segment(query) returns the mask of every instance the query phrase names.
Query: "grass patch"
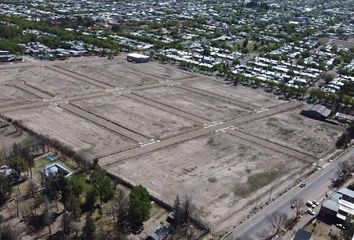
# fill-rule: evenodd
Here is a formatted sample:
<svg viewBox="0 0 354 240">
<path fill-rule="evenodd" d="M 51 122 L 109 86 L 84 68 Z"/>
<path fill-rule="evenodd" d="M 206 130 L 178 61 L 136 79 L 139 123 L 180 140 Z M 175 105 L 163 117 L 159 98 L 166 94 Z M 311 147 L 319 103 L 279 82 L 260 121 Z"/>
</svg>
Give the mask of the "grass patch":
<svg viewBox="0 0 354 240">
<path fill-rule="evenodd" d="M 237 183 L 234 191 L 235 195 L 242 197 L 246 197 L 251 193 L 267 185 L 272 182 L 281 175 L 281 171 L 277 170 L 278 171 L 256 173 L 248 177 L 247 181 L 245 184 Z"/>
</svg>

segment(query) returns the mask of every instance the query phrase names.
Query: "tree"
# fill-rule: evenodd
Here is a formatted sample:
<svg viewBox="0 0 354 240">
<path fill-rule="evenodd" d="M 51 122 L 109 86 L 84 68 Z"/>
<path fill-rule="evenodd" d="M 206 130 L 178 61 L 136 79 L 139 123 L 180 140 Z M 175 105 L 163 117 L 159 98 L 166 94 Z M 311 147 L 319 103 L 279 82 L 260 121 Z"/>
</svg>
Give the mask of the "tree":
<svg viewBox="0 0 354 240">
<path fill-rule="evenodd" d="M 328 83 L 331 81 L 333 81 L 335 77 L 335 73 L 333 72 L 325 72 L 321 74 L 321 78 L 324 79 L 325 82 Z"/>
<path fill-rule="evenodd" d="M 143 223 L 144 221 L 148 219 L 150 213 L 151 207 L 151 203 L 149 195 L 147 189 L 140 185 L 135 187 L 131 190 L 131 191 L 129 195 L 129 214 L 130 220 L 134 228 L 135 227 L 140 227 Z"/>
<path fill-rule="evenodd" d="M 85 225 L 82 230 L 82 239 L 85 240 L 95 240 L 96 236 L 96 226 L 94 221 L 91 216 L 89 216 L 86 218 L 86 222 Z"/>
<path fill-rule="evenodd" d="M 288 219 L 288 217 L 285 213 L 281 213 L 276 211 L 277 212 L 273 212 L 268 218 L 269 223 L 268 228 L 264 230 L 261 234 L 261 237 L 265 239 L 271 239 L 278 235 L 281 231 L 282 229 L 285 225 Z"/>
<path fill-rule="evenodd" d="M 127 214 L 128 213 L 129 205 L 128 199 L 127 197 L 122 190 L 118 189 L 113 199 L 112 200 L 112 208 L 114 216 L 114 218 L 118 219 L 118 221 L 122 220 Z"/>
<path fill-rule="evenodd" d="M 345 223 L 344 222 L 345 229 L 341 232 L 343 239 L 344 240 L 352 240 L 352 238 L 354 234 L 354 222 L 352 217 L 347 217 Z"/>
<path fill-rule="evenodd" d="M 95 188 L 91 188 L 93 189 L 88 190 L 85 197 L 85 200 L 83 208 L 87 211 L 92 211 L 94 209 L 96 200 L 97 198 L 97 192 Z"/>
<path fill-rule="evenodd" d="M 346 148 L 348 144 L 349 140 L 349 137 L 347 133 L 345 132 L 341 134 L 341 136 L 337 139 L 336 146 L 338 148 Z"/>
<path fill-rule="evenodd" d="M 295 212 L 295 220 L 296 220 L 300 217 L 303 205 L 304 205 L 304 200 L 301 198 L 295 197 L 297 198 L 292 199 L 290 202 L 290 203 L 293 208 Z"/>
<path fill-rule="evenodd" d="M 73 217 L 76 221 L 80 216 L 81 212 L 80 206 L 80 202 L 79 199 L 75 195 L 71 194 L 67 197 L 65 204 L 64 204 L 67 211 L 71 212 L 73 216 Z"/>
<path fill-rule="evenodd" d="M 108 177 L 105 171 L 101 169 L 98 169 L 94 171 L 94 172 L 91 176 L 93 184 L 94 187 L 98 194 L 101 204 L 110 200 L 114 195 L 115 190 L 115 186 L 111 179 Z"/>
<path fill-rule="evenodd" d="M 21 239 L 19 235 L 14 231 L 12 227 L 6 225 L 2 225 L 0 222 L 0 239 L 9 240 L 19 240 Z"/>
<path fill-rule="evenodd" d="M 49 200 L 47 199 L 46 198 L 44 202 L 45 204 L 44 211 L 42 217 L 43 215 L 43 221 L 46 225 L 48 228 L 49 234 L 51 237 L 52 233 L 51 229 L 52 219 L 52 211 Z"/>
<path fill-rule="evenodd" d="M 7 177 L 0 176 L 0 204 L 3 204 L 9 197 L 12 191 L 12 185 Z"/>
<path fill-rule="evenodd" d="M 73 217 L 71 213 L 65 210 L 64 211 L 62 219 L 62 225 L 63 233 L 65 237 L 65 239 L 69 238 L 71 236 L 73 229 Z"/>
<path fill-rule="evenodd" d="M 243 47 L 244 49 L 247 48 L 249 40 L 247 39 L 249 38 L 246 38 L 243 43 Z"/>
<path fill-rule="evenodd" d="M 336 173 L 336 175 L 334 185 L 335 186 L 337 187 L 344 183 L 351 175 L 352 172 L 354 168 L 354 165 L 352 161 L 348 160 L 347 160 L 339 163 L 338 166 Z"/>
</svg>

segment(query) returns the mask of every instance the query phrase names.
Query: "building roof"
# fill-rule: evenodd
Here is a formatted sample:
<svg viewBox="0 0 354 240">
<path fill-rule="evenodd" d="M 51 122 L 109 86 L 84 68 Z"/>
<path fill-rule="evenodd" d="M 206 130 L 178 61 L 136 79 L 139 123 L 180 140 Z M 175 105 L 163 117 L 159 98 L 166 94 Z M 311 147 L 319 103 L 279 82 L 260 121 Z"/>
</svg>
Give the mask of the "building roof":
<svg viewBox="0 0 354 240">
<path fill-rule="evenodd" d="M 149 58 L 149 56 L 140 54 L 138 53 L 131 53 L 127 54 L 128 57 L 139 58 L 144 59 Z"/>
<path fill-rule="evenodd" d="M 325 106 L 318 104 L 314 105 L 311 105 L 305 108 L 304 111 L 309 112 L 316 112 L 326 118 L 330 115 L 331 111 L 332 110 L 327 109 Z"/>
<path fill-rule="evenodd" d="M 339 200 L 338 202 L 338 206 L 339 210 L 347 213 L 350 215 L 354 215 L 354 204 L 344 200 Z"/>
<path fill-rule="evenodd" d="M 293 240 L 310 240 L 312 235 L 313 234 L 302 229 L 299 229 L 296 234 Z"/>
<path fill-rule="evenodd" d="M 322 207 L 336 212 L 338 211 L 338 205 L 337 201 L 329 199 L 329 200 L 324 201 L 322 205 Z"/>
<path fill-rule="evenodd" d="M 330 199 L 336 202 L 337 202 L 341 199 L 343 195 L 337 192 L 335 193 L 330 196 Z"/>
<path fill-rule="evenodd" d="M 354 198 L 354 191 L 351 190 L 347 188 L 342 188 L 338 190 L 338 194 L 339 193 L 343 195 L 348 196 L 352 198 Z"/>
</svg>

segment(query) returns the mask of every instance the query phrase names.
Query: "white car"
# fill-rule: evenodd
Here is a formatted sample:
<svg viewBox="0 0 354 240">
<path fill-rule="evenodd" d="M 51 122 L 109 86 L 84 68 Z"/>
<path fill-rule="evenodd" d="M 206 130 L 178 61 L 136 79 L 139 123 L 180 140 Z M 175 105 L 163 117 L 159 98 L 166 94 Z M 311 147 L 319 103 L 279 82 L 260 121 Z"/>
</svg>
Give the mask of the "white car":
<svg viewBox="0 0 354 240">
<path fill-rule="evenodd" d="M 316 214 L 311 208 L 308 208 L 307 211 L 308 214 L 312 215 L 312 216 Z"/>
</svg>

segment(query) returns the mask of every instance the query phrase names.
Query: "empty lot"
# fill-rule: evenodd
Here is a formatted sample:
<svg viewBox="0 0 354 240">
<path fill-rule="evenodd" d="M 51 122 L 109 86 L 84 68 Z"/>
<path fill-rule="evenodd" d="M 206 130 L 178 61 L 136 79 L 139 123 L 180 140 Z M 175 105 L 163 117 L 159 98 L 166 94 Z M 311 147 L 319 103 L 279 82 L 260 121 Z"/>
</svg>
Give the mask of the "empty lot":
<svg viewBox="0 0 354 240">
<path fill-rule="evenodd" d="M 134 71 L 126 68 L 123 64 L 120 64 L 116 62 L 105 62 L 89 61 L 85 63 L 81 62 L 75 65 L 71 64 L 64 64 L 56 65 L 63 69 L 71 71 L 77 74 L 109 84 L 116 87 L 126 87 L 146 85 L 157 83 L 159 79 L 142 74 L 133 73 Z"/>
<path fill-rule="evenodd" d="M 37 133 L 59 141 L 67 147 L 81 154 L 88 159 L 92 159 L 104 156 L 131 148 L 137 144 L 123 137 L 101 128 L 96 125 L 63 110 L 55 106 L 48 106 L 50 107 L 40 108 L 28 109 L 11 112 L 6 114 L 6 116 L 14 120 L 18 120 L 26 127 Z"/>
<path fill-rule="evenodd" d="M 74 105 L 107 119 L 133 131 L 139 133 L 152 139 L 164 139 L 184 133 L 202 126 L 197 123 L 178 116 L 173 114 L 145 104 L 141 102 L 131 99 L 125 96 L 114 95 L 100 98 L 88 99 L 74 102 Z"/>
<path fill-rule="evenodd" d="M 170 106 L 195 115 L 211 121 L 218 121 L 243 116 L 249 114 L 247 110 L 227 102 L 209 96 L 198 94 L 178 87 L 162 86 L 164 87 L 151 88 L 134 92 L 139 95 L 165 104 Z"/>
<path fill-rule="evenodd" d="M 24 68 L 2 69 L 1 68 L 0 73 L 1 84 L 14 85 L 25 84 L 31 87 L 35 88 L 52 96 L 64 97 L 73 96 L 85 93 L 90 93 L 95 92 L 102 89 L 97 88 L 97 87 L 82 81 L 72 78 L 49 69 L 45 67 L 28 67 Z"/>
<path fill-rule="evenodd" d="M 256 108 L 268 108 L 273 107 L 283 102 L 277 99 L 274 95 L 272 95 L 256 90 L 248 88 L 241 86 L 232 86 L 221 82 L 217 82 L 208 78 L 201 77 L 193 81 L 187 81 L 183 83 L 186 85 L 195 88 L 199 89 L 219 95 L 239 101 L 241 103 L 245 104 L 245 106 L 252 106 Z"/>
<path fill-rule="evenodd" d="M 299 161 L 247 142 L 226 133 L 214 133 L 203 136 L 134 158 L 122 161 L 108 167 L 107 170 L 111 173 L 119 176 L 134 184 L 144 184 L 156 196 L 172 205 L 177 194 L 181 196 L 190 196 L 193 203 L 198 209 L 203 220 L 212 225 L 226 217 L 233 211 L 240 209 L 251 199 L 257 198 L 260 193 L 264 191 L 264 187 L 272 182 L 279 182 L 281 178 L 288 176 L 295 171 L 299 171 L 308 165 Z"/>
<path fill-rule="evenodd" d="M 72 59 L 62 62 L 42 62 L 31 68 L 19 64 L 14 67 L 0 68 L 0 112 L 6 117 L 21 122 L 26 128 L 60 142 L 64 145 L 89 159 L 99 158 L 99 163 L 112 174 L 132 184 L 141 184 L 147 187 L 152 195 L 167 203 L 172 205 L 177 194 L 181 196 L 190 195 L 201 220 L 211 226 L 219 224 L 230 215 L 235 214 L 238 221 L 247 215 L 255 200 L 262 203 L 264 193 L 268 193 L 272 185 L 275 193 L 282 187 L 288 187 L 289 179 L 295 180 L 305 173 L 313 163 L 333 150 L 336 139 L 342 129 L 336 126 L 310 119 L 300 115 L 300 103 L 288 103 L 264 92 L 239 86 L 235 87 L 152 62 L 145 64 L 126 63 L 124 55 L 112 60 L 97 57 Z M 34 102 L 26 105 L 24 100 Z"/>
<path fill-rule="evenodd" d="M 303 152 L 307 152 L 317 157 L 323 157 L 327 153 L 333 151 L 335 147 L 334 145 L 339 135 L 343 132 L 343 128 L 338 126 L 314 120 L 304 116 L 300 115 L 300 110 L 277 114 L 267 118 L 255 121 L 236 127 L 243 132 L 269 140 L 273 142 L 293 148 Z"/>
</svg>

